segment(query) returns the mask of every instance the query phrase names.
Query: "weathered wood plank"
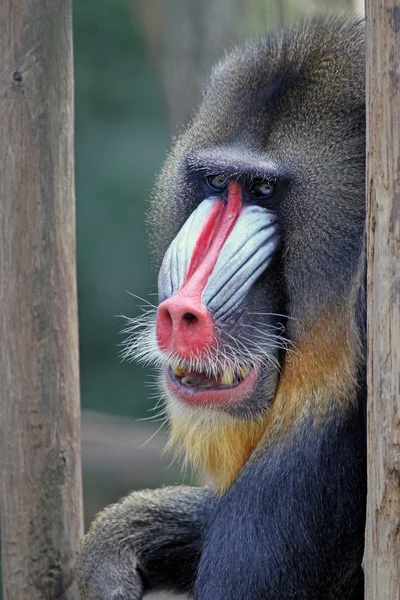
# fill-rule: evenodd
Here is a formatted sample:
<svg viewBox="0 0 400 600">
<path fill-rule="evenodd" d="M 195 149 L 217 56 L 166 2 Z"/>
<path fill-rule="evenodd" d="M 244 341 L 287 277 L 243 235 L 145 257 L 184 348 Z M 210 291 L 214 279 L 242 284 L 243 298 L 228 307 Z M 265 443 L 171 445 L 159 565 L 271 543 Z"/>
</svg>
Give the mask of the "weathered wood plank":
<svg viewBox="0 0 400 600">
<path fill-rule="evenodd" d="M 400 600 L 400 594 L 400 209 L 400 6 L 388 0 L 366 0 L 367 28 L 367 205 L 368 237 L 368 342 L 369 348 L 368 371 L 368 496 L 365 565 L 367 600 Z"/>
<path fill-rule="evenodd" d="M 0 457 L 1 479 L 0 490 L 3 586 L 4 600 L 76 600 L 78 595 L 74 579 L 74 568 L 82 527 L 78 346 L 76 284 L 73 126 L 72 0 L 1 0 L 0 67 L 0 340 Z"/>
</svg>

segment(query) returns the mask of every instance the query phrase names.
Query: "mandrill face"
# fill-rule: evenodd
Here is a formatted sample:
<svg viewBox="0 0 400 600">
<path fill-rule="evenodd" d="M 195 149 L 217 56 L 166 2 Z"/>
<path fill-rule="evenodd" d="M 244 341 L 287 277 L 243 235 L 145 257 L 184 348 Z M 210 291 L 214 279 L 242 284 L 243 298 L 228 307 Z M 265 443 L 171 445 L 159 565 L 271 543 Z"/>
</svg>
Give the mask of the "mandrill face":
<svg viewBox="0 0 400 600">
<path fill-rule="evenodd" d="M 172 423 L 172 438 L 181 437 L 185 448 L 206 446 L 201 462 L 209 463 L 235 453 L 236 446 L 243 448 L 237 464 L 242 465 L 266 428 L 269 412 L 280 396 L 279 420 L 291 405 L 294 421 L 304 393 L 324 391 L 327 406 L 332 395 L 339 396 L 337 372 L 350 373 L 351 369 L 343 366 L 353 344 L 355 304 L 354 285 L 362 258 L 365 216 L 364 199 L 365 124 L 364 97 L 364 60 L 360 44 L 360 28 L 354 25 L 354 44 L 349 43 L 345 53 L 334 30 L 328 44 L 323 28 L 311 30 L 307 39 L 299 29 L 255 42 L 233 51 L 213 71 L 197 116 L 173 147 L 156 186 L 149 217 L 154 257 L 159 270 L 158 283 L 159 305 L 132 327 L 126 354 L 160 366 L 162 391 Z M 291 389 L 291 400 L 285 400 L 286 389 Z M 344 388 L 353 386 L 350 374 Z M 220 442 L 228 430 L 226 447 Z"/>
</svg>

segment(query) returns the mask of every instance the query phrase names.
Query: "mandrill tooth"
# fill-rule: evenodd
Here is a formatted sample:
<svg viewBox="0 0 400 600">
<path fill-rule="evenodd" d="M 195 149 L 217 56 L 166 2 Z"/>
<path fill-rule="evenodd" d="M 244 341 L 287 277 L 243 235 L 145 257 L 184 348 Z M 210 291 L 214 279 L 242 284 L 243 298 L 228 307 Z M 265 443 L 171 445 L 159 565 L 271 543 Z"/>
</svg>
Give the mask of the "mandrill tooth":
<svg viewBox="0 0 400 600">
<path fill-rule="evenodd" d="M 240 376 L 243 381 L 247 376 L 248 376 L 250 371 L 249 367 L 240 367 Z"/>
<path fill-rule="evenodd" d="M 224 385 L 232 385 L 234 381 L 234 373 L 232 369 L 228 367 L 224 372 L 221 380 L 221 384 Z"/>
<path fill-rule="evenodd" d="M 171 368 L 174 374 L 179 377 L 183 377 L 185 373 L 185 370 L 180 367 L 179 367 L 178 363 L 172 362 L 171 364 Z"/>
</svg>

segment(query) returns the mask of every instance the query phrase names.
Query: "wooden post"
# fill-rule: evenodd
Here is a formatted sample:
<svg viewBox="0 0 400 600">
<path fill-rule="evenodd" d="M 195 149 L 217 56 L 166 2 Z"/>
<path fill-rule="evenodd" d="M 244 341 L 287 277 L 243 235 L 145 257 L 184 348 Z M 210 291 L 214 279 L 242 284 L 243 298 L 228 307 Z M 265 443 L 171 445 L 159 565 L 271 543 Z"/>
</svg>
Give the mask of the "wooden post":
<svg viewBox="0 0 400 600">
<path fill-rule="evenodd" d="M 74 194 L 72 0 L 0 0 L 0 140 L 0 457 L 0 490 L 3 592 L 5 600 L 77 600 L 78 594 L 74 577 L 74 568 L 82 530 L 79 387 L 75 244 L 75 213 Z"/>
<path fill-rule="evenodd" d="M 368 370 L 368 496 L 365 561 L 366 587 L 366 600 L 400 600 L 400 594 L 400 6 L 389 0 L 366 0 L 367 33 L 367 175 L 368 283 L 368 343 L 369 347 Z"/>
</svg>

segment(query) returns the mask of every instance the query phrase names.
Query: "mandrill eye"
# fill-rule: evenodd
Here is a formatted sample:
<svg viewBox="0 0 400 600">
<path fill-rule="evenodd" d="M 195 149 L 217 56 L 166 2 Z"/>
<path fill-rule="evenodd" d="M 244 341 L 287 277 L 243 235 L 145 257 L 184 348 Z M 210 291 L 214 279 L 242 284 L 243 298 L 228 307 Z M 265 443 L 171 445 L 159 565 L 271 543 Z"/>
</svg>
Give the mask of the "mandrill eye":
<svg viewBox="0 0 400 600">
<path fill-rule="evenodd" d="M 266 198 L 272 196 L 275 191 L 276 187 L 276 183 L 273 181 L 261 181 L 254 183 L 250 190 L 251 194 L 259 198 Z"/>
<path fill-rule="evenodd" d="M 208 186 L 214 191 L 221 193 L 222 192 L 226 189 L 227 185 L 226 178 L 221 175 L 212 175 L 205 178 Z"/>
</svg>

